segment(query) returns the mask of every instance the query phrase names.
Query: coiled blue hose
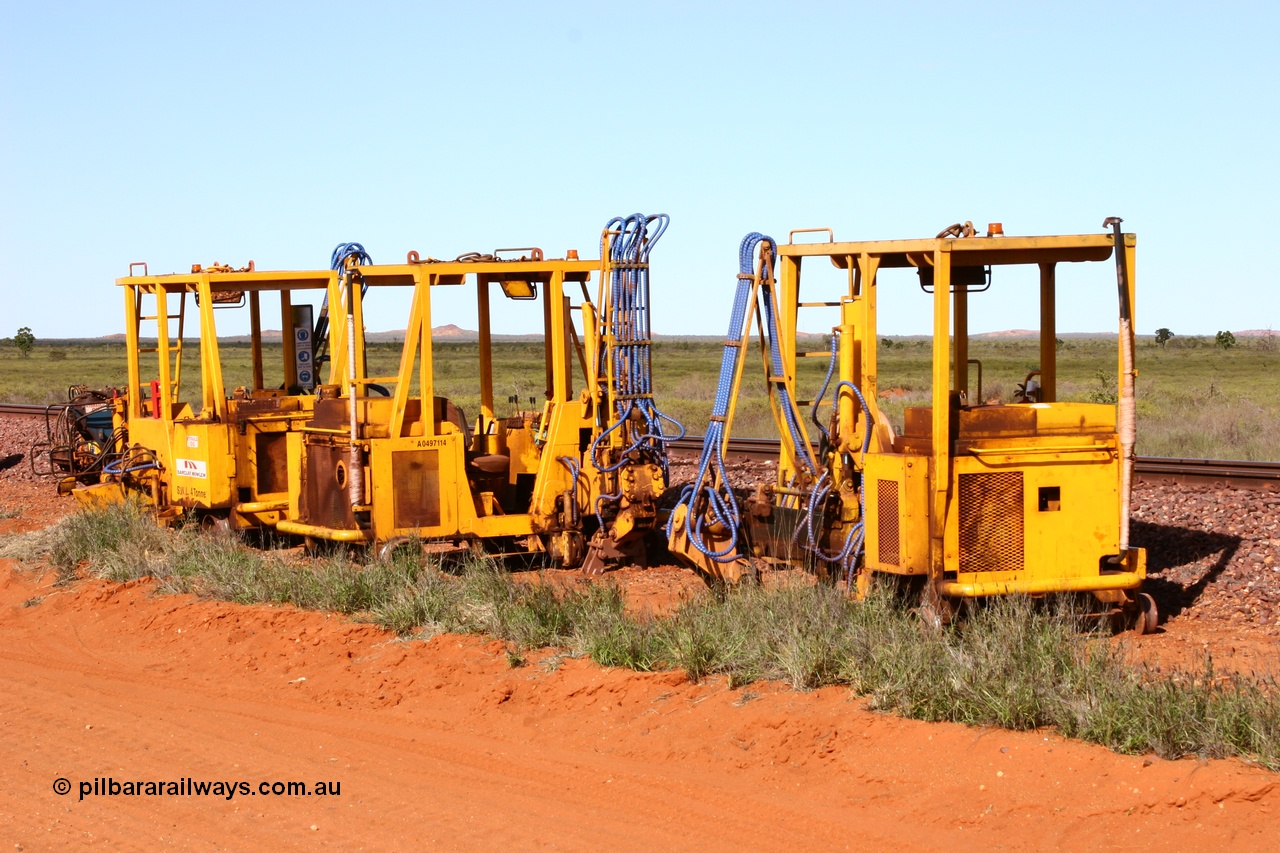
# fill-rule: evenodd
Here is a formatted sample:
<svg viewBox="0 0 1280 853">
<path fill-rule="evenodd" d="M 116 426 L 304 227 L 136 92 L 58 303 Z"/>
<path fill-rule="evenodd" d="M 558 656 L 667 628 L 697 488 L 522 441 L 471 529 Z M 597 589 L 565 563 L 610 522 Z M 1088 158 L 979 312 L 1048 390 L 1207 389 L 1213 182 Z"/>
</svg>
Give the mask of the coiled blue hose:
<svg viewBox="0 0 1280 853">
<path fill-rule="evenodd" d="M 372 258 L 359 242 L 339 243 L 332 252 L 330 268 L 340 273 L 345 268 L 347 259 L 353 256 L 357 265 L 369 265 L 373 263 Z M 328 291 L 326 290 L 312 336 L 315 348 L 315 360 L 318 365 L 327 347 L 329 326 Z M 362 285 L 362 298 L 367 292 L 368 284 Z"/>
</svg>

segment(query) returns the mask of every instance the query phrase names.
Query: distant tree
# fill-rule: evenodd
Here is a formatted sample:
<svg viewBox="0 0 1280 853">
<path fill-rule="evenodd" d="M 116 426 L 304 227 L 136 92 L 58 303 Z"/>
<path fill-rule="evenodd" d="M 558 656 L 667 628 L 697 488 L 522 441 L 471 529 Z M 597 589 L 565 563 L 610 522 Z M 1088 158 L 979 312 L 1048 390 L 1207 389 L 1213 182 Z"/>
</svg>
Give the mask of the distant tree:
<svg viewBox="0 0 1280 853">
<path fill-rule="evenodd" d="M 895 346 L 895 342 L 889 338 L 883 338 L 881 344 L 886 349 L 891 349 Z"/>
<path fill-rule="evenodd" d="M 1215 338 L 1215 344 L 1224 350 L 1232 348 L 1236 345 L 1236 339 L 1232 332 L 1228 331 L 1217 331 Z"/>
<path fill-rule="evenodd" d="M 12 340 L 19 350 L 22 357 L 28 357 L 33 347 L 36 340 L 29 327 L 20 327 Z"/>
<path fill-rule="evenodd" d="M 1167 343 L 1175 334 L 1170 329 L 1163 327 L 1156 330 L 1155 337 L 1156 342 L 1160 347 L 1164 348 Z"/>
</svg>

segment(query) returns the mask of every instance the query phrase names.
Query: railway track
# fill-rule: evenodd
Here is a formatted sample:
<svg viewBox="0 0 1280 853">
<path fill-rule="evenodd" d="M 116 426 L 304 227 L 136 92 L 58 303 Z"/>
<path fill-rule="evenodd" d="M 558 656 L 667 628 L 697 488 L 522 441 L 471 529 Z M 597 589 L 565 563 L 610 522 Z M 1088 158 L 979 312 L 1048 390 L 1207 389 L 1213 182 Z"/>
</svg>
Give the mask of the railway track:
<svg viewBox="0 0 1280 853">
<path fill-rule="evenodd" d="M 15 416 L 44 417 L 47 408 L 60 409 L 65 405 L 59 404 L 49 407 L 43 405 L 23 404 L 0 403 L 0 415 Z"/>
<path fill-rule="evenodd" d="M 1233 487 L 1280 489 L 1280 462 L 1263 462 L 1152 457 L 1137 457 L 1135 472 L 1143 480 L 1185 483 L 1219 483 Z M 772 459 L 778 456 L 781 444 L 777 439 L 731 438 L 727 448 L 729 456 L 750 459 Z M 44 417 L 47 408 L 60 409 L 61 405 L 48 406 L 25 404 L 0 403 L 0 416 Z M 669 449 L 675 453 L 696 454 L 702 450 L 703 436 L 688 436 L 669 442 Z"/>
<path fill-rule="evenodd" d="M 1238 488 L 1280 489 L 1280 462 L 1265 462 L 1193 459 L 1158 457 L 1137 457 L 1134 472 L 1142 480 L 1183 483 L 1218 483 Z M 730 457 L 753 459 L 772 459 L 778 456 L 781 443 L 776 439 L 731 438 L 726 451 Z M 672 452 L 697 454 L 701 451 L 703 440 L 702 436 L 691 436 L 668 443 Z"/>
</svg>

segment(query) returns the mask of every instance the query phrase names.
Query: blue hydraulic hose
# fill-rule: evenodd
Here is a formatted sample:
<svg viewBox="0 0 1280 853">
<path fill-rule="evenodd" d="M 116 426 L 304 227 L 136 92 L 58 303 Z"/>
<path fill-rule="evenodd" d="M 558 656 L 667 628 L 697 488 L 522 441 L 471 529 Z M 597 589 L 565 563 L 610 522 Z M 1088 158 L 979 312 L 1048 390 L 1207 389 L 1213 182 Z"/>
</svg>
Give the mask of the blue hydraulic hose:
<svg viewBox="0 0 1280 853">
<path fill-rule="evenodd" d="M 705 435 L 698 472 L 692 483 L 684 486 L 676 506 L 687 506 L 686 524 L 689 541 L 700 553 L 717 562 L 730 562 L 736 558 L 739 527 L 739 509 L 725 470 L 722 445 L 726 418 L 739 361 L 743 356 L 741 344 L 747 320 L 749 299 L 755 279 L 755 257 L 761 244 L 767 245 L 773 258 L 776 244 L 772 238 L 754 231 L 742 239 L 739 252 L 739 273 L 711 416 Z M 707 546 L 704 533 L 708 517 L 729 532 L 726 545 L 718 550 Z M 668 539 L 672 535 L 675 513 L 673 512 L 667 528 Z M 695 511 L 695 503 L 706 503 L 706 512 Z"/>
<path fill-rule="evenodd" d="M 368 265 L 373 263 L 372 258 L 359 242 L 339 243 L 332 252 L 330 268 L 341 273 L 345 266 L 348 258 L 354 257 L 357 265 Z M 315 356 L 318 360 L 327 346 L 329 324 L 328 309 L 328 291 L 326 290 L 312 336 L 316 350 Z M 368 285 L 362 285 L 362 297 L 366 294 Z"/>
<path fill-rule="evenodd" d="M 722 450 L 724 422 L 740 358 L 752 286 L 755 281 L 755 257 L 762 243 L 775 250 L 772 239 L 752 232 L 740 244 L 740 272 L 714 404 L 703 447 L 698 476 L 682 490 L 678 504 L 687 506 L 686 523 L 689 541 L 700 553 L 718 562 L 730 562 L 738 556 L 739 510 L 725 471 Z M 832 487 L 828 471 L 822 470 L 806 444 L 785 386 L 776 389 L 787 430 L 800 454 L 799 460 L 817 480 L 800 506 L 803 512 L 791 540 L 823 561 L 838 564 L 845 570 L 846 582 L 852 584 L 853 574 L 865 540 L 864 520 L 851 526 L 838 552 L 826 552 L 819 540 L 822 510 Z M 782 376 L 782 357 L 771 293 L 763 293 L 762 308 L 767 326 L 770 366 L 773 376 Z M 832 356 L 825 379 L 815 402 L 815 423 L 829 441 L 829 433 L 816 417 L 816 410 L 831 383 L 838 359 L 839 331 L 832 336 Z M 862 453 L 864 459 L 870 442 L 870 411 L 860 390 L 848 380 L 836 384 L 836 396 L 845 386 L 856 396 L 866 417 Z M 727 545 L 717 550 L 706 544 L 705 533 L 708 524 L 718 524 L 728 532 Z M 865 518 L 864 494 L 859 488 L 860 520 Z M 706 511 L 695 512 L 695 502 L 705 501 Z M 668 539 L 672 536 L 675 513 L 667 525 Z"/>
<path fill-rule="evenodd" d="M 660 465 L 665 475 L 667 471 L 666 443 L 685 436 L 684 426 L 659 409 L 653 397 L 651 358 L 651 329 L 649 261 L 651 251 L 668 226 L 670 217 L 665 214 L 644 215 L 637 213 L 626 217 L 615 217 L 606 224 L 605 230 L 616 234 L 611 244 L 602 236 L 601 253 L 608 248 L 612 265 L 609 287 L 610 309 L 605 321 L 612 337 L 615 386 L 612 390 L 615 421 L 594 440 L 591 450 L 593 463 L 600 472 L 613 472 L 625 465 L 629 454 L 638 449 Z M 606 466 L 599 462 L 598 450 L 605 438 L 616 432 L 622 433 L 623 449 L 614 463 Z M 604 374 L 606 353 L 602 347 L 597 366 L 600 375 Z M 664 421 L 674 426 L 679 435 L 668 436 L 662 427 Z M 639 412 L 643 429 L 632 420 L 632 411 Z"/>
</svg>

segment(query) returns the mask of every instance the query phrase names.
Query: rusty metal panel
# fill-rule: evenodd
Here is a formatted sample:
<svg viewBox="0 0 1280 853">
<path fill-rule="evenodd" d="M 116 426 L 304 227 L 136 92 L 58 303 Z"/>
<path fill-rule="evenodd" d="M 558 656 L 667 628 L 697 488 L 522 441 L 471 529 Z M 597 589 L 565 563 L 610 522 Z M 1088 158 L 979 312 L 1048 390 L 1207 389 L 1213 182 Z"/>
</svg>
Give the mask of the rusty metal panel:
<svg viewBox="0 0 1280 853">
<path fill-rule="evenodd" d="M 1000 406 L 985 406 L 961 411 L 959 415 L 959 431 L 961 437 L 1030 436 L 1035 434 L 1037 410 L 1028 407 L 998 405 Z"/>
<path fill-rule="evenodd" d="M 435 450 L 405 450 L 392 452 L 392 475 L 393 483 L 394 527 L 401 530 L 420 527 L 436 527 L 440 525 L 441 514 L 440 505 L 439 451 Z"/>
<path fill-rule="evenodd" d="M 349 501 L 346 466 L 348 459 L 348 449 L 344 447 L 308 443 L 305 448 L 305 468 L 301 493 L 302 515 L 304 521 L 310 524 L 331 528 L 354 529 L 356 525 Z"/>
<path fill-rule="evenodd" d="M 257 494 L 280 492 L 288 491 L 287 432 L 263 432 L 255 435 L 256 490 Z"/>
<path fill-rule="evenodd" d="M 348 400 L 345 398 L 337 399 L 317 400 L 314 408 L 312 426 L 325 429 L 340 429 L 347 426 L 349 422 Z"/>
<path fill-rule="evenodd" d="M 959 568 L 960 572 L 994 572 L 1021 571 L 1024 567 L 1024 522 L 1023 475 L 1021 471 L 990 473 L 960 474 L 958 478 Z"/>
<path fill-rule="evenodd" d="M 877 558 L 881 564 L 896 566 L 900 566 L 900 513 L 898 481 L 880 478 L 877 482 L 876 500 L 877 504 Z"/>
</svg>

